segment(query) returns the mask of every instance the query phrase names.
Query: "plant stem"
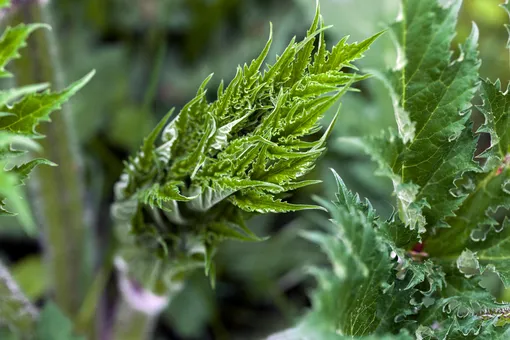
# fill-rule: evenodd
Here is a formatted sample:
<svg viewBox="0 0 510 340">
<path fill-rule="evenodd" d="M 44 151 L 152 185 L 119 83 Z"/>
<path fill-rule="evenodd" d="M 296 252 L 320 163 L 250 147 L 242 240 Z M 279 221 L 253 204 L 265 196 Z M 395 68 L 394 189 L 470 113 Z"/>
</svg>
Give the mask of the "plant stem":
<svg viewBox="0 0 510 340">
<path fill-rule="evenodd" d="M 151 339 L 158 318 L 160 314 L 167 306 L 171 298 L 176 292 L 172 291 L 165 295 L 156 295 L 128 277 L 128 265 L 118 256 L 115 261 L 119 278 L 118 278 L 120 297 L 116 310 L 115 323 L 113 329 L 113 334 L 112 339 L 117 340 L 140 340 Z M 182 286 L 176 286 L 175 291 L 179 291 Z"/>
<path fill-rule="evenodd" d="M 85 215 L 82 166 L 71 120 L 72 114 L 70 106 L 65 104 L 61 112 L 52 114 L 52 124 L 42 124 L 38 131 L 47 137 L 39 140 L 44 150 L 43 157 L 57 163 L 58 167 L 41 167 L 36 170 L 30 183 L 31 195 L 37 220 L 44 232 L 44 244 L 55 301 L 68 316 L 74 317 L 78 311 L 83 300 L 85 289 L 90 282 L 92 269 L 91 252 L 92 233 Z M 59 68 L 56 42 L 51 30 L 38 30 L 33 34 L 28 43 L 26 56 L 16 60 L 14 72 L 20 85 L 44 82 L 50 82 L 54 90 L 63 89 L 62 75 Z M 48 11 L 45 5 L 46 1 L 27 0 L 15 2 L 13 12 L 10 16 L 10 23 L 14 25 L 21 22 L 29 23 L 34 22 L 51 24 Z"/>
<path fill-rule="evenodd" d="M 34 327 L 38 314 L 37 310 L 24 295 L 11 275 L 6 267 L 0 262 L 0 326 L 3 324 L 7 325 L 13 331 L 28 335 Z"/>
<path fill-rule="evenodd" d="M 134 309 L 132 307 L 124 298 L 121 298 L 117 307 L 116 322 L 113 331 L 113 335 L 112 339 L 117 340 L 141 340 L 150 339 L 152 331 L 157 320 L 158 315 L 148 315 Z"/>
</svg>

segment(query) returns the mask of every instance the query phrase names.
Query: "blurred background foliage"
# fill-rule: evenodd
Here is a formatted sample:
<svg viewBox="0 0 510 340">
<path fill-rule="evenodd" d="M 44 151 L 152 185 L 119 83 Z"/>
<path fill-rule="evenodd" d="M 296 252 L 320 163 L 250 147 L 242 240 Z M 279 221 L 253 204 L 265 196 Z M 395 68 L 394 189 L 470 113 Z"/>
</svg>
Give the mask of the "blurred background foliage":
<svg viewBox="0 0 510 340">
<path fill-rule="evenodd" d="M 316 0 L 51 0 L 55 31 L 59 39 L 63 73 L 65 79 L 75 79 L 92 69 L 97 69 L 96 77 L 72 100 L 79 141 L 85 157 L 87 197 L 103 257 L 112 241 L 109 213 L 113 185 L 120 175 L 124 159 L 133 152 L 160 118 L 172 107 L 180 108 L 195 95 L 196 89 L 208 74 L 216 73 L 208 87 L 215 89 L 222 78 L 228 82 L 234 75 L 237 64 L 248 62 L 259 53 L 267 39 L 270 21 L 274 23 L 275 39 L 270 56 L 275 57 L 294 35 L 303 36 L 313 17 Z M 268 241 L 256 244 L 226 243 L 217 256 L 217 285 L 214 291 L 201 271 L 197 271 L 185 289 L 171 304 L 159 322 L 156 339 L 255 339 L 292 325 L 309 305 L 307 294 L 315 285 L 306 272 L 307 265 L 325 263 L 325 259 L 318 248 L 299 237 L 301 230 L 317 228 L 327 220 L 321 213 L 306 213 L 259 217 L 249 222 L 260 236 L 272 236 Z M 291 200 L 302 203 L 309 202 L 313 194 L 331 198 L 335 189 L 329 168 L 335 168 L 353 190 L 370 199 L 384 218 L 392 213 L 391 183 L 374 175 L 375 165 L 359 152 L 350 150 L 336 141 L 339 137 L 373 134 L 394 124 L 391 102 L 383 85 L 374 78 L 360 83 L 360 93 L 352 93 L 344 99 L 339 120 L 329 143 L 329 151 L 309 177 L 324 179 L 324 184 L 297 193 Z M 465 0 L 458 28 L 458 42 L 469 34 L 474 20 L 479 27 L 481 35 L 482 77 L 500 78 L 505 85 L 510 76 L 509 57 L 505 47 L 508 35 L 503 26 L 508 18 L 498 5 L 503 0 Z M 350 34 L 350 41 L 359 41 L 385 28 L 398 14 L 398 0 L 321 0 L 321 11 L 327 24 L 334 25 L 325 35 L 331 44 Z M 0 256 L 9 263 L 15 277 L 31 300 L 39 301 L 47 287 L 38 241 L 25 236 L 14 219 L 1 219 Z M 395 54 L 390 35 L 386 33 L 371 49 L 357 66 L 365 71 L 380 69 L 394 66 Z M 216 92 L 211 90 L 207 96 L 213 101 Z"/>
</svg>

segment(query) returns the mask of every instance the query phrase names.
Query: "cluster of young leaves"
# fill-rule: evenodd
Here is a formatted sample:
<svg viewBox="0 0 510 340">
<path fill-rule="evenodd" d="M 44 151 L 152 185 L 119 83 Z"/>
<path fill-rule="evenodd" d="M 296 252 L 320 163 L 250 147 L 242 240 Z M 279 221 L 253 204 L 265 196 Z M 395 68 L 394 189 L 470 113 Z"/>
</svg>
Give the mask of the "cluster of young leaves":
<svg viewBox="0 0 510 340">
<path fill-rule="evenodd" d="M 211 270 L 211 260 L 217 244 L 225 239 L 256 241 L 261 240 L 245 226 L 244 221 L 249 214 L 283 212 L 320 208 L 312 205 L 291 204 L 283 200 L 292 190 L 321 182 L 313 180 L 301 180 L 313 167 L 325 148 L 325 141 L 335 120 L 320 138 L 315 137 L 320 130 L 319 119 L 349 88 L 352 83 L 366 78 L 354 72 L 344 72 L 344 68 L 353 69 L 352 61 L 359 59 L 378 35 L 359 43 L 347 44 L 345 37 L 330 52 L 325 48 L 324 27 L 318 8 L 313 23 L 305 38 L 298 43 L 294 38 L 274 64 L 266 67 L 264 73 L 260 70 L 271 46 L 271 35 L 260 56 L 244 67 L 238 67 L 236 76 L 226 88 L 221 84 L 218 89 L 216 102 L 208 103 L 206 96 L 206 87 L 211 75 L 201 85 L 196 95 L 169 124 L 170 112 L 146 139 L 140 152 L 126 164 L 125 170 L 115 189 L 116 200 L 112 213 L 117 222 L 124 256 L 130 262 L 140 259 L 145 263 L 171 264 L 173 271 L 202 265 L 205 258 L 206 274 Z M 156 139 L 162 130 L 162 143 L 156 146 Z M 134 273 L 138 280 L 147 275 Z M 318 48 L 315 53 L 315 39 L 318 38 Z M 146 264 L 131 267 L 147 268 Z"/>
<path fill-rule="evenodd" d="M 502 223 L 495 213 L 508 208 L 509 143 L 507 135 L 510 110 L 508 91 L 502 93 L 500 83 L 478 80 L 479 59 L 477 45 L 478 32 L 475 26 L 455 59 L 450 47 L 455 34 L 456 19 L 462 0 L 454 0 L 445 5 L 437 1 L 401 0 L 402 10 L 391 31 L 396 39 L 399 56 L 396 67 L 380 77 L 388 85 L 393 101 L 398 131 L 386 131 L 379 136 L 350 140 L 362 145 L 379 165 L 379 173 L 392 179 L 398 209 L 388 221 L 380 221 L 368 202 L 364 203 L 346 189 L 338 176 L 339 193 L 335 204 L 325 204 L 333 218 L 330 232 L 305 235 L 325 248 L 332 264 L 332 270 L 315 270 L 319 286 L 313 297 L 314 308 L 299 327 L 303 333 L 319 335 L 314 338 L 367 338 L 391 335 L 403 339 L 506 339 L 510 334 L 510 304 L 499 301 L 487 291 L 484 279 L 488 273 L 496 274 L 505 286 L 509 287 L 509 226 L 506 217 Z M 486 120 L 481 126 L 474 128 L 470 119 L 471 103 L 479 91 L 484 103 L 477 108 Z M 490 146 L 477 155 L 478 137 L 483 133 L 490 135 Z"/>
<path fill-rule="evenodd" d="M 23 157 L 28 150 L 37 150 L 38 146 L 34 139 L 45 137 L 36 132 L 36 127 L 40 122 L 49 121 L 50 113 L 57 110 L 91 78 L 92 73 L 59 92 L 50 92 L 48 88 L 49 84 L 40 84 L 0 90 L 0 215 L 18 215 L 22 224 L 26 226 L 30 232 L 34 232 L 34 224 L 26 202 L 22 197 L 22 191 L 20 187 L 28 177 L 31 171 L 38 165 L 56 165 L 50 161 L 40 158 L 28 160 Z M 18 50 L 26 45 L 25 41 L 33 30 L 44 28 L 43 24 L 21 24 L 14 27 L 7 28 L 0 39 L 0 78 L 7 78 L 13 76 L 5 68 L 9 61 L 19 56 Z"/>
</svg>

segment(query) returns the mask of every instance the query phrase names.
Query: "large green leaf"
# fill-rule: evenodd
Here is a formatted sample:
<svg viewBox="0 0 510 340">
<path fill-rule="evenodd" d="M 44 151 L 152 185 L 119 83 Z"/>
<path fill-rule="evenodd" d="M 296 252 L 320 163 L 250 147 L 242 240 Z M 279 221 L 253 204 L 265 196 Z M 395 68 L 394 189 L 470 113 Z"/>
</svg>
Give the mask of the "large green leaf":
<svg viewBox="0 0 510 340">
<path fill-rule="evenodd" d="M 446 8 L 435 1 L 403 0 L 401 16 L 391 29 L 396 39 L 399 56 L 395 69 L 381 76 L 387 85 L 393 98 L 395 114 L 398 127 L 398 135 L 367 139 L 364 143 L 368 151 L 380 164 L 383 174 L 389 176 L 393 181 L 401 219 L 410 227 L 424 233 L 426 224 L 430 228 L 446 225 L 445 219 L 459 207 L 464 198 L 450 194 L 455 180 L 467 172 L 477 170 L 477 164 L 472 160 L 476 143 L 467 126 L 467 111 L 478 85 L 478 69 L 480 64 L 477 48 L 478 32 L 476 26 L 461 48 L 460 57 L 453 59 L 450 47 L 454 36 L 457 16 L 461 1 L 454 1 Z"/>
<path fill-rule="evenodd" d="M 482 251 L 487 247 L 491 248 L 486 250 L 494 255 L 495 250 L 501 254 L 506 252 L 503 247 L 493 248 L 492 241 L 483 242 L 486 238 L 493 239 L 502 237 L 506 232 L 499 233 L 506 226 L 501 226 L 495 216 L 500 208 L 510 209 L 510 194 L 508 186 L 510 182 L 509 158 L 510 138 L 508 134 L 510 126 L 510 96 L 507 91 L 502 92 L 500 82 L 482 81 L 481 94 L 484 103 L 478 108 L 485 118 L 484 124 L 477 131 L 489 134 L 491 142 L 489 146 L 479 157 L 483 159 L 483 167 L 475 174 L 471 174 L 459 181 L 456 195 L 464 198 L 463 203 L 455 213 L 456 216 L 447 219 L 450 228 L 441 231 L 429 238 L 427 245 L 428 250 L 432 255 L 440 257 L 445 256 L 453 257 L 460 254 L 465 248 Z M 506 272 L 504 261 L 492 263 Z M 505 279 L 505 286 L 510 283 Z"/>
</svg>

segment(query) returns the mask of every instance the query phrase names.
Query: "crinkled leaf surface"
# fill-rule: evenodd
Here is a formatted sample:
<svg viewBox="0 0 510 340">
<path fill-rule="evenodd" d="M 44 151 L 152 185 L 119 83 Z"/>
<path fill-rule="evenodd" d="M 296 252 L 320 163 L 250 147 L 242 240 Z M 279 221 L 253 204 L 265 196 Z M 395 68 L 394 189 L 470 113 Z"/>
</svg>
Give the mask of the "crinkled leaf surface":
<svg viewBox="0 0 510 340">
<path fill-rule="evenodd" d="M 328 206 L 332 219 L 331 233 L 306 233 L 305 237 L 319 244 L 324 250 L 330 259 L 332 266 L 332 271 L 316 270 L 315 275 L 318 281 L 319 287 L 313 296 L 313 310 L 310 323 L 315 328 L 323 327 L 329 331 L 352 336 L 361 336 L 370 334 L 378 328 L 381 321 L 378 315 L 379 305 L 383 291 L 383 284 L 388 281 L 393 266 L 388 249 L 378 238 L 374 227 L 375 221 L 374 211 L 346 189 L 341 179 L 337 176 L 339 186 L 338 203 Z"/>
<path fill-rule="evenodd" d="M 365 143 L 368 153 L 381 164 L 381 172 L 392 179 L 397 197 L 400 218 L 411 228 L 416 228 L 422 233 L 426 231 L 425 224 L 430 228 L 445 225 L 445 219 L 459 207 L 463 199 L 450 194 L 454 181 L 466 172 L 477 170 L 477 164 L 472 160 L 476 142 L 466 125 L 469 117 L 467 112 L 477 87 L 479 62 L 477 47 L 478 32 L 476 26 L 460 49 L 458 58 L 454 58 L 450 46 L 455 33 L 456 20 L 461 1 L 453 1 L 445 8 L 435 1 L 404 0 L 402 4 L 402 13 L 391 29 L 396 39 L 399 56 L 395 69 L 382 76 L 393 98 L 396 120 L 398 124 L 398 134 L 367 139 Z"/>
<path fill-rule="evenodd" d="M 507 322 L 509 305 L 496 302 L 494 297 L 480 286 L 478 277 L 469 279 L 459 276 L 452 276 L 449 280 L 449 284 L 442 297 L 437 300 L 433 306 L 422 313 L 419 320 L 420 325 L 416 333 L 425 339 L 502 339 L 509 334 Z"/>
<path fill-rule="evenodd" d="M 489 80 L 483 80 L 481 86 L 480 95 L 484 103 L 477 108 L 486 119 L 476 132 L 490 134 L 490 146 L 479 155 L 482 165 L 476 173 L 465 176 L 458 184 L 454 192 L 457 196 L 464 197 L 463 203 L 455 213 L 456 216 L 448 218 L 447 222 L 450 228 L 442 230 L 429 238 L 426 250 L 435 256 L 453 259 L 461 254 L 466 248 L 476 253 L 482 267 L 490 267 L 497 271 L 507 287 L 509 286 L 509 271 L 507 263 L 508 254 L 507 237 L 507 222 L 503 223 L 495 217 L 499 210 L 510 208 L 509 181 L 510 173 L 508 167 L 510 160 L 509 154 L 510 140 L 508 133 L 510 126 L 510 96 L 507 89 L 503 91 L 499 80 L 493 82 Z"/>
<path fill-rule="evenodd" d="M 412 260 L 405 249 L 399 247 L 408 244 L 410 239 L 415 242 L 418 233 L 413 233 L 397 220 L 384 222 L 379 219 L 368 201 L 362 202 L 359 197 L 348 190 L 339 176 L 335 174 L 339 188 L 337 200 L 334 204 L 324 203 L 331 215 L 331 227 L 327 233 L 309 232 L 303 236 L 321 245 L 331 261 L 331 270 L 317 269 L 312 270 L 318 281 L 318 287 L 312 296 L 313 308 L 301 325 L 305 332 L 323 332 L 345 336 L 361 337 L 371 335 L 398 334 L 401 328 L 397 322 L 402 322 L 409 316 L 416 315 L 425 305 L 424 300 L 441 291 L 445 284 L 442 270 L 430 261 L 420 263 Z"/>
<path fill-rule="evenodd" d="M 403 328 L 418 339 L 503 339 L 509 336 L 510 306 L 497 300 L 487 291 L 483 282 L 486 274 L 496 273 L 507 287 L 509 283 L 508 255 L 508 220 L 501 222 L 496 213 L 502 208 L 508 209 L 508 120 L 507 92 L 501 91 L 499 82 L 483 81 L 481 87 L 483 103 L 478 109 L 485 116 L 485 123 L 474 132 L 469 121 L 471 102 L 479 84 L 477 72 L 479 64 L 476 27 L 455 57 L 450 49 L 461 1 L 449 1 L 446 6 L 435 1 L 402 0 L 402 11 L 392 29 L 401 55 L 395 69 L 381 76 L 389 88 L 393 99 L 398 130 L 363 139 L 361 143 L 379 164 L 379 173 L 393 180 L 398 211 L 386 222 L 374 218 L 376 212 L 358 203 L 352 211 L 352 200 L 344 200 L 346 189 L 341 189 L 335 213 L 330 210 L 334 227 L 329 235 L 313 234 L 329 255 L 332 269 L 317 271 L 319 284 L 314 296 L 314 304 L 309 318 L 302 323 L 309 332 L 319 329 L 332 337 L 396 334 Z M 474 160 L 478 133 L 488 133 L 492 144 Z M 361 278 L 378 278 L 370 282 L 372 288 L 351 301 L 365 286 Z M 372 240 L 374 246 L 366 250 L 359 239 Z M 379 263 L 385 259 L 388 263 L 384 276 Z M 372 223 L 360 223 L 359 213 L 367 220 Z M 377 261 L 372 261 L 374 252 L 378 254 Z"/>
</svg>

